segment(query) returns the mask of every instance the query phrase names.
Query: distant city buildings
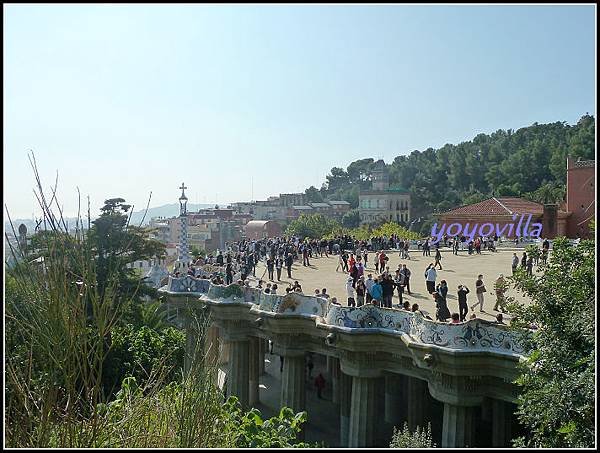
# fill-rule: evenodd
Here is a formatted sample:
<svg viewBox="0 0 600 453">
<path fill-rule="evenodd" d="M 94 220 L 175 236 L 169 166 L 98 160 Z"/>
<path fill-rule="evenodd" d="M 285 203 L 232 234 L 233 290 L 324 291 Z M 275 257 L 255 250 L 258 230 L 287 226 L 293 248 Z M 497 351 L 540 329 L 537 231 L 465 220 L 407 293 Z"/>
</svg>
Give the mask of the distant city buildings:
<svg viewBox="0 0 600 453">
<path fill-rule="evenodd" d="M 372 173 L 373 180 L 372 185 L 372 190 L 364 191 L 360 191 L 359 196 L 359 213 L 361 225 L 367 224 L 393 221 L 406 224 L 410 221 L 410 195 L 409 191 L 399 187 L 390 187 L 388 171 L 383 160 L 378 160 L 374 165 L 374 169 Z"/>
<path fill-rule="evenodd" d="M 303 214 L 320 214 L 340 220 L 343 215 L 350 210 L 351 206 L 349 202 L 341 200 L 335 200 L 322 202 L 318 203 L 308 202 L 304 193 L 295 193 L 291 194 L 281 194 L 277 197 L 270 197 L 264 201 L 240 202 L 231 205 L 235 212 L 241 214 L 247 214 L 252 216 L 252 220 L 271 220 L 283 223 L 296 219 Z"/>
<path fill-rule="evenodd" d="M 253 218 L 249 215 L 235 212 L 233 208 L 222 208 L 216 207 L 187 213 L 187 242 L 190 249 L 196 247 L 209 251 L 225 248 L 225 243 L 240 240 L 243 233 L 243 227 Z M 167 252 L 177 246 L 181 232 L 181 225 L 177 216 L 169 219 L 161 218 L 151 219 L 149 226 L 154 229 L 152 236 L 155 239 L 167 244 Z"/>
</svg>

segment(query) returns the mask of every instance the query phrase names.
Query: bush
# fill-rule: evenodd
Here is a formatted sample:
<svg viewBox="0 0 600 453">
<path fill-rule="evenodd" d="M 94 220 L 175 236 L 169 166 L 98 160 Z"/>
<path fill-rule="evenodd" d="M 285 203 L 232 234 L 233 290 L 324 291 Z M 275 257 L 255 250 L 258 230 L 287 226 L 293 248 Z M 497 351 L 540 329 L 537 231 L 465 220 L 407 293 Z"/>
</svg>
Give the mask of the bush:
<svg viewBox="0 0 600 453">
<path fill-rule="evenodd" d="M 428 424 L 427 429 L 421 429 L 418 425 L 413 433 L 410 431 L 406 422 L 405 423 L 401 431 L 394 427 L 392 439 L 390 444 L 390 448 L 435 448 L 436 446 L 433 442 L 431 430 L 431 424 Z"/>
<path fill-rule="evenodd" d="M 111 395 L 113 390 L 127 377 L 134 377 L 140 385 L 145 385 L 151 376 L 159 372 L 164 373 L 163 382 L 168 383 L 177 379 L 183 369 L 186 339 L 185 333 L 172 327 L 157 331 L 145 326 L 137 328 L 130 324 L 122 327 L 117 325 L 111 334 L 111 347 L 104 364 L 103 382 L 106 395 Z"/>
</svg>

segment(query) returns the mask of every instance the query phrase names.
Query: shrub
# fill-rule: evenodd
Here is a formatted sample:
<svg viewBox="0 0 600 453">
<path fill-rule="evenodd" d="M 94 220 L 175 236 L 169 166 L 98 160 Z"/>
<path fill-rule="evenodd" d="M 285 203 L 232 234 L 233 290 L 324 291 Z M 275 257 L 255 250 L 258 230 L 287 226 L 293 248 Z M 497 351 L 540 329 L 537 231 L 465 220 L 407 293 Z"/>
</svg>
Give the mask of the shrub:
<svg viewBox="0 0 600 453">
<path fill-rule="evenodd" d="M 436 446 L 433 442 L 431 430 L 431 424 L 428 424 L 427 429 L 421 429 L 418 425 L 415 430 L 416 431 L 411 432 L 408 427 L 406 421 L 401 431 L 394 427 L 392 440 L 390 444 L 390 448 L 435 448 Z"/>
</svg>

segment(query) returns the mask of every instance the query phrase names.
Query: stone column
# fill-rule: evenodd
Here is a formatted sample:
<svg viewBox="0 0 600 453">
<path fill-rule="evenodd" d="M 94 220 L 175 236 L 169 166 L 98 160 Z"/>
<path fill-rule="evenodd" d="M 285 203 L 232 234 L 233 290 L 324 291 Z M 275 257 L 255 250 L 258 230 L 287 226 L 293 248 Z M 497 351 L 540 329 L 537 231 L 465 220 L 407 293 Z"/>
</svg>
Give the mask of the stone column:
<svg viewBox="0 0 600 453">
<path fill-rule="evenodd" d="M 291 353 L 286 350 L 283 355 L 284 359 L 281 386 L 281 407 L 288 406 L 295 412 L 299 412 L 306 409 L 305 376 L 305 367 L 304 352 Z"/>
<path fill-rule="evenodd" d="M 375 387 L 375 413 L 377 414 L 375 424 L 375 445 L 379 447 L 389 447 L 389 443 L 392 435 L 393 426 L 385 420 L 385 416 L 386 406 L 386 397 L 385 393 L 386 389 L 386 381 L 384 377 L 375 378 L 376 382 Z"/>
<path fill-rule="evenodd" d="M 407 420 L 407 408 L 408 404 L 407 393 L 407 377 L 402 375 L 394 374 L 385 377 L 385 421 L 391 424 L 401 430 L 405 421 Z"/>
<path fill-rule="evenodd" d="M 428 401 L 428 385 L 426 381 L 411 377 L 407 377 L 407 419 L 410 430 L 414 430 L 418 426 L 425 428 L 426 426 L 425 418 Z"/>
<path fill-rule="evenodd" d="M 328 356 L 328 366 L 331 360 L 331 369 L 328 368 L 332 389 L 332 401 L 335 405 L 340 403 L 340 392 L 339 377 L 341 372 L 340 367 L 339 359 L 333 357 L 329 358 Z"/>
<path fill-rule="evenodd" d="M 265 354 L 268 349 L 268 345 L 267 340 L 260 338 L 258 339 L 259 351 L 259 375 L 264 375 L 265 373 Z"/>
<path fill-rule="evenodd" d="M 230 355 L 230 344 L 222 335 L 220 338 L 219 347 L 220 345 L 219 350 L 218 365 L 224 365 L 228 363 L 229 363 Z"/>
<path fill-rule="evenodd" d="M 208 366 L 212 366 L 216 365 L 218 359 L 219 345 L 219 332 L 217 326 L 212 326 L 207 329 L 206 336 L 205 347 L 204 351 L 206 359 L 206 363 Z"/>
<path fill-rule="evenodd" d="M 261 339 L 254 337 L 250 337 L 249 342 L 249 406 L 254 407 L 259 401 L 259 361 L 260 359 L 259 346 Z"/>
<path fill-rule="evenodd" d="M 351 407 L 352 389 L 352 377 L 340 371 L 339 379 L 340 401 L 340 446 L 344 447 L 348 447 L 348 438 Z"/>
<path fill-rule="evenodd" d="M 376 432 L 375 427 L 375 423 L 377 419 L 376 412 L 376 378 L 370 377 L 360 377 L 354 376 L 352 379 L 352 387 L 351 408 L 348 441 L 348 447 L 373 447 L 375 443 Z"/>
<path fill-rule="evenodd" d="M 476 420 L 474 415 L 475 407 L 460 406 L 444 403 L 443 429 L 442 434 L 442 448 L 450 448 L 473 447 L 475 438 L 475 430 Z"/>
<path fill-rule="evenodd" d="M 230 350 L 229 371 L 227 381 L 227 396 L 235 395 L 238 398 L 243 408 L 247 409 L 249 405 L 249 339 L 236 339 L 228 341 Z"/>
<path fill-rule="evenodd" d="M 509 445 L 511 438 L 511 413 L 506 402 L 498 399 L 493 399 L 492 402 L 492 447 L 506 447 L 511 445 Z"/>
</svg>

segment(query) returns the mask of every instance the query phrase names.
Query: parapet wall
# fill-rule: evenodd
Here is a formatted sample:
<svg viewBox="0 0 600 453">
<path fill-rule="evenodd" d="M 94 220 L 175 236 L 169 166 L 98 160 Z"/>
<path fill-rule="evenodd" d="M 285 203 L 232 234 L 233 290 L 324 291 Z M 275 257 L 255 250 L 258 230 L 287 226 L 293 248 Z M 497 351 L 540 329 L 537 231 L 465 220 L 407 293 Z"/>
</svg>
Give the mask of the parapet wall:
<svg viewBox="0 0 600 453">
<path fill-rule="evenodd" d="M 241 287 L 235 284 L 227 286 L 221 285 L 214 285 L 208 280 L 195 278 L 188 276 L 177 278 L 170 276 L 168 285 L 158 291 L 171 295 L 192 295 L 215 304 L 251 304 L 254 312 L 314 318 L 322 326 L 330 326 L 337 331 L 399 333 L 408 335 L 413 342 L 466 352 L 483 352 L 488 351 L 521 358 L 526 355 L 525 340 L 529 332 L 517 330 L 480 319 L 476 319 L 458 324 L 449 324 L 426 319 L 420 314 L 397 309 L 382 308 L 372 305 L 366 305 L 356 308 L 332 304 L 326 299 L 292 292 L 284 295 L 267 294 L 257 288 Z"/>
</svg>

